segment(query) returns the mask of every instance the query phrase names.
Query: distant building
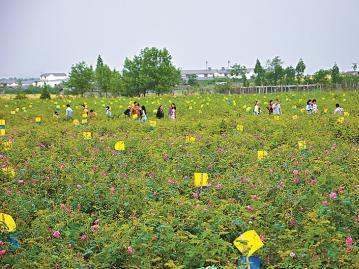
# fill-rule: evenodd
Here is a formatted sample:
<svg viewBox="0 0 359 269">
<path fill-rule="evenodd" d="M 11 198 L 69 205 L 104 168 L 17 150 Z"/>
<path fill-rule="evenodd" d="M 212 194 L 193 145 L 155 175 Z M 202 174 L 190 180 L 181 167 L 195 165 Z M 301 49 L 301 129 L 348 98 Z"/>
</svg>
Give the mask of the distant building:
<svg viewBox="0 0 359 269">
<path fill-rule="evenodd" d="M 9 79 L 3 78 L 5 79 L 0 79 L 0 87 L 11 88 L 16 88 L 21 86 L 21 88 L 27 88 L 30 86 L 37 86 L 38 80 L 40 79 L 36 78 L 19 79 L 17 78 L 7 78 Z"/>
<path fill-rule="evenodd" d="M 66 73 L 45 73 L 40 76 L 40 80 L 37 84 L 37 86 L 43 87 L 41 86 L 47 85 L 53 87 L 57 85 L 61 84 L 66 81 L 68 77 Z"/>
<path fill-rule="evenodd" d="M 359 75 L 359 71 L 345 71 L 347 72 L 343 72 L 342 74 L 349 75 Z"/>
<path fill-rule="evenodd" d="M 232 76 L 230 75 L 231 69 L 222 67 L 223 68 L 217 69 L 212 69 L 212 68 L 196 70 L 181 70 L 181 76 L 183 81 L 187 81 L 189 77 L 195 75 L 197 80 L 208 80 L 216 78 L 231 78 Z M 248 79 L 253 73 L 253 69 L 248 67 L 247 71 L 247 75 Z"/>
</svg>

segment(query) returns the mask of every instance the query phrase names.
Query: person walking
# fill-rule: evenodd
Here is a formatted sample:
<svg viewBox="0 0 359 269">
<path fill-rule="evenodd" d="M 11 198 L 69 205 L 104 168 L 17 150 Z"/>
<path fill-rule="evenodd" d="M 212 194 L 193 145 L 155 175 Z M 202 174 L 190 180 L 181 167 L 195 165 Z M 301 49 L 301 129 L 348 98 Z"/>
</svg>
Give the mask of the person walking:
<svg viewBox="0 0 359 269">
<path fill-rule="evenodd" d="M 163 105 L 160 105 L 158 108 L 156 115 L 156 116 L 158 119 L 162 119 L 164 116 Z"/>
<path fill-rule="evenodd" d="M 169 109 L 168 114 L 169 118 L 174 120 L 176 117 L 176 107 L 175 103 L 172 103 L 170 108 Z"/>
<path fill-rule="evenodd" d="M 72 119 L 73 115 L 73 111 L 70 105 L 71 104 L 67 104 L 66 112 L 65 110 L 67 120 L 68 120 Z"/>
<path fill-rule="evenodd" d="M 148 118 L 147 116 L 147 112 L 145 106 L 142 106 L 141 109 L 141 122 L 144 123 L 146 122 Z"/>
<path fill-rule="evenodd" d="M 276 100 L 273 105 L 273 114 L 276 115 L 280 115 L 281 113 L 281 106 L 279 100 L 280 99 L 276 99 Z"/>
<path fill-rule="evenodd" d="M 259 101 L 256 101 L 255 103 L 254 110 L 253 111 L 254 115 L 260 115 L 261 112 L 260 105 Z"/>
</svg>

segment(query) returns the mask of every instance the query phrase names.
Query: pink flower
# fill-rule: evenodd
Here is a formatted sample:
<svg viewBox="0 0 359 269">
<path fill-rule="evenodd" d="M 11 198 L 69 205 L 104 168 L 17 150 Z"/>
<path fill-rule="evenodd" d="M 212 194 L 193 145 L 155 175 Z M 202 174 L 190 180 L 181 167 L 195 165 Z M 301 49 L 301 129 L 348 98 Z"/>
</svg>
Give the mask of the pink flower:
<svg viewBox="0 0 359 269">
<path fill-rule="evenodd" d="M 86 240 L 87 236 L 84 234 L 83 233 L 80 237 L 80 238 L 82 241 Z"/>
<path fill-rule="evenodd" d="M 94 232 L 98 230 L 99 229 L 99 225 L 97 224 L 95 224 L 91 226 L 91 231 Z"/>
<path fill-rule="evenodd" d="M 193 193 L 192 196 L 192 198 L 198 198 L 199 197 L 198 193 Z"/>
<path fill-rule="evenodd" d="M 299 170 L 295 169 L 294 171 L 293 169 L 293 174 L 296 175 L 300 174 L 299 173 Z"/>
<path fill-rule="evenodd" d="M 297 184 L 300 182 L 299 178 L 295 177 L 294 179 L 293 177 L 293 181 L 296 185 Z"/>
<path fill-rule="evenodd" d="M 0 246 L 4 245 L 4 242 L 0 240 Z"/>
<path fill-rule="evenodd" d="M 60 265 L 57 261 L 54 265 L 54 268 L 56 269 L 60 268 Z"/>
<path fill-rule="evenodd" d="M 168 156 L 166 153 L 163 157 L 163 160 L 166 161 L 167 161 L 169 157 Z"/>
<path fill-rule="evenodd" d="M 290 252 L 290 256 L 291 258 L 295 258 L 296 254 L 294 252 Z"/>
<path fill-rule="evenodd" d="M 80 184 L 77 184 L 76 187 L 79 191 L 82 187 Z"/>
<path fill-rule="evenodd" d="M 220 183 L 216 185 L 216 189 L 218 190 L 222 188 L 222 184 Z"/>
<path fill-rule="evenodd" d="M 214 164 L 213 163 L 209 163 L 211 164 L 208 164 L 208 169 L 209 169 L 213 168 Z"/>
<path fill-rule="evenodd" d="M 326 200 L 322 202 L 324 203 L 323 204 L 324 206 L 328 206 L 329 204 L 330 203 Z"/>
<path fill-rule="evenodd" d="M 55 231 L 53 234 L 54 239 L 55 238 L 58 238 L 60 235 L 60 231 Z"/>
<path fill-rule="evenodd" d="M 311 182 L 312 184 L 316 184 L 317 183 L 317 179 L 313 178 L 312 177 Z"/>
<path fill-rule="evenodd" d="M 258 200 L 258 196 L 256 195 L 251 195 L 250 197 L 254 200 Z"/>
<path fill-rule="evenodd" d="M 2 250 L 0 250 L 0 257 L 5 255 L 6 254 L 6 250 L 4 249 Z"/>
<path fill-rule="evenodd" d="M 332 149 L 336 149 L 336 145 L 337 146 L 334 142 L 332 145 Z"/>
<path fill-rule="evenodd" d="M 65 167 L 66 166 L 62 163 L 60 166 L 60 170 L 61 168 L 63 170 Z"/>
<path fill-rule="evenodd" d="M 335 192 L 331 192 L 329 196 L 329 197 L 331 200 L 335 200 L 337 197 L 337 193 Z"/>
<path fill-rule="evenodd" d="M 260 233 L 260 238 L 262 242 L 264 242 L 266 238 L 265 239 L 265 235 L 261 234 Z"/>
<path fill-rule="evenodd" d="M 346 244 L 347 250 L 348 252 L 352 252 L 353 250 L 353 239 L 351 237 L 347 237 L 346 240 Z"/>
<path fill-rule="evenodd" d="M 155 177 L 153 176 L 155 176 L 153 171 L 152 170 L 149 174 L 150 177 L 153 178 Z"/>
<path fill-rule="evenodd" d="M 294 164 L 295 168 L 296 167 L 300 164 L 299 163 L 296 159 L 293 164 Z"/>
<path fill-rule="evenodd" d="M 116 190 L 115 187 L 112 186 L 110 189 L 111 194 L 115 194 Z"/>
<path fill-rule="evenodd" d="M 251 212 L 254 211 L 254 208 L 250 206 L 246 206 L 246 209 Z"/>
<path fill-rule="evenodd" d="M 127 253 L 131 255 L 131 253 L 132 255 L 134 251 L 132 247 L 132 246 L 128 246 L 127 251 Z"/>
<path fill-rule="evenodd" d="M 271 168 L 270 167 L 268 171 L 271 175 L 273 173 L 273 169 Z"/>
<path fill-rule="evenodd" d="M 65 204 L 61 204 L 60 207 L 62 209 L 66 209 L 66 205 Z"/>
<path fill-rule="evenodd" d="M 100 221 L 99 219 L 96 219 L 94 222 L 95 225 L 98 225 Z"/>
<path fill-rule="evenodd" d="M 170 179 L 167 181 L 168 185 L 174 185 L 176 183 L 175 180 L 171 179 Z"/>
</svg>

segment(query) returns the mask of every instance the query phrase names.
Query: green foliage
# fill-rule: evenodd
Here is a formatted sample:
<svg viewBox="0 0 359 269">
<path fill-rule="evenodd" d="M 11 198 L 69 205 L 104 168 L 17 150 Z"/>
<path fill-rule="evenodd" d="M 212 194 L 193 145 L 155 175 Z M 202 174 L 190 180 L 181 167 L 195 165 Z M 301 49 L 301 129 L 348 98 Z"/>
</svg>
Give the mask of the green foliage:
<svg viewBox="0 0 359 269">
<path fill-rule="evenodd" d="M 265 71 L 262 66 L 259 60 L 260 59 L 257 59 L 254 70 L 255 76 L 255 83 L 257 86 L 262 85 L 264 84 L 265 76 Z"/>
<path fill-rule="evenodd" d="M 335 63 L 331 70 L 331 75 L 332 83 L 339 83 L 340 81 L 340 77 L 339 68 L 336 63 Z"/>
<path fill-rule="evenodd" d="M 247 69 L 245 65 L 241 66 L 240 64 L 236 64 L 232 66 L 230 70 L 230 75 L 235 78 L 240 78 L 240 82 L 241 82 L 243 86 L 247 86 Z"/>
<path fill-rule="evenodd" d="M 85 92 L 91 90 L 93 87 L 94 72 L 91 66 L 87 66 L 85 62 L 81 62 L 77 64 L 76 64 L 71 67 L 71 71 L 69 75 L 69 80 L 68 80 L 66 85 L 72 89 L 72 93 L 75 94 L 79 94 L 83 96 Z"/>
<path fill-rule="evenodd" d="M 51 99 L 51 98 L 50 94 L 48 90 L 48 86 L 45 85 L 42 90 L 40 97 L 40 99 Z"/>
<path fill-rule="evenodd" d="M 0 143 L 1 166 L 13 167 L 16 173 L 13 178 L 0 169 L 1 211 L 13 216 L 17 225 L 16 235 L 21 245 L 17 251 L 7 251 L 0 259 L 0 268 L 53 268 L 56 262 L 63 268 L 197 268 L 209 266 L 228 269 L 233 267 L 241 254 L 233 245 L 233 240 L 245 231 L 255 229 L 262 237 L 265 245 L 254 254 L 260 258 L 264 268 L 279 269 L 328 268 L 357 268 L 358 246 L 358 208 L 359 140 L 358 136 L 359 112 L 357 92 L 325 91 L 260 95 L 234 95 L 150 96 L 135 98 L 139 103 L 146 106 L 151 121 L 155 118 L 152 112 L 162 103 L 166 109 L 175 101 L 178 111 L 176 120 L 158 120 L 155 129 L 122 116 L 132 97 L 108 98 L 101 97 L 91 98 L 74 96 L 44 100 L 12 100 L 0 99 L 0 113 L 6 121 L 7 135 L 4 140 L 13 139 L 13 148 L 6 152 Z M 263 105 L 276 98 L 280 99 L 283 114 L 278 121 L 264 111 L 260 116 L 252 116 L 253 102 L 257 100 Z M 97 117 L 89 119 L 89 125 L 74 126 L 72 122 L 65 119 L 65 107 L 69 102 L 74 111 L 74 119 L 82 120 L 82 103 L 98 112 Z M 193 186 L 193 172 L 205 172 L 209 174 L 210 187 L 197 196 L 198 189 Z M 308 115 L 303 110 L 307 99 L 317 98 L 320 113 Z M 349 114 L 340 125 L 332 112 L 338 101 Z M 122 115 L 109 121 L 103 112 L 104 104 L 110 104 L 115 115 Z M 127 149 L 123 152 L 114 152 L 114 143 L 124 139 Z M 257 150 L 268 150 L 268 159 L 257 161 Z M 82 131 L 92 131 L 92 140 L 84 141 Z M 297 144 L 299 140 L 306 140 L 307 150 L 299 150 Z M 186 135 L 194 136 L 197 140 L 192 144 L 186 143 Z M 42 125 L 34 124 L 34 117 L 42 115 Z M 350 236 L 353 240 L 352 250 L 347 248 L 346 241 Z M 53 111 L 59 105 L 60 118 L 53 117 Z M 10 250 L 9 241 L 4 241 L 0 248 Z M 236 129 L 237 123 L 245 126 L 241 133 Z M 20 108 L 16 115 L 9 115 L 15 108 Z M 54 231 L 61 231 L 58 238 L 53 237 Z M 337 194 L 336 199 L 329 199 L 332 192 Z"/>
<path fill-rule="evenodd" d="M 140 54 L 135 56 L 132 60 L 126 58 L 124 65 L 123 73 L 124 95 L 133 96 L 139 96 L 143 93 L 144 97 L 148 91 L 150 91 L 161 94 L 170 92 L 174 86 L 180 82 L 180 72 L 171 62 L 172 58 L 167 49 L 158 49 L 153 47 L 141 50 Z"/>
<path fill-rule="evenodd" d="M 306 66 L 302 58 L 300 58 L 300 59 L 296 66 L 295 71 L 298 84 L 300 84 L 301 81 L 304 75 L 304 74 L 306 67 Z"/>
</svg>

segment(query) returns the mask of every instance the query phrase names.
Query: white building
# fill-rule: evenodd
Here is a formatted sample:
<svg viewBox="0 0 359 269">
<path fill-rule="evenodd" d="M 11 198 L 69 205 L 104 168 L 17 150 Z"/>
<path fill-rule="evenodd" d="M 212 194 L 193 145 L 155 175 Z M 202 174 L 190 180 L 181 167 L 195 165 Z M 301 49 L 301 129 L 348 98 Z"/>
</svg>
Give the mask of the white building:
<svg viewBox="0 0 359 269">
<path fill-rule="evenodd" d="M 45 85 L 47 85 L 53 87 L 57 85 L 61 84 L 66 81 L 68 77 L 66 73 L 45 73 L 40 76 L 40 80 L 37 85 L 41 87 Z"/>
<path fill-rule="evenodd" d="M 195 75 L 197 80 L 208 80 L 216 78 L 227 78 L 225 77 L 231 78 L 232 76 L 230 75 L 231 69 L 226 68 L 222 67 L 221 69 L 213 69 L 211 68 L 199 70 L 181 70 L 181 75 L 183 80 L 186 81 L 190 76 Z M 247 75 L 246 73 L 247 78 L 250 78 L 253 74 L 253 68 L 247 68 Z"/>
</svg>

